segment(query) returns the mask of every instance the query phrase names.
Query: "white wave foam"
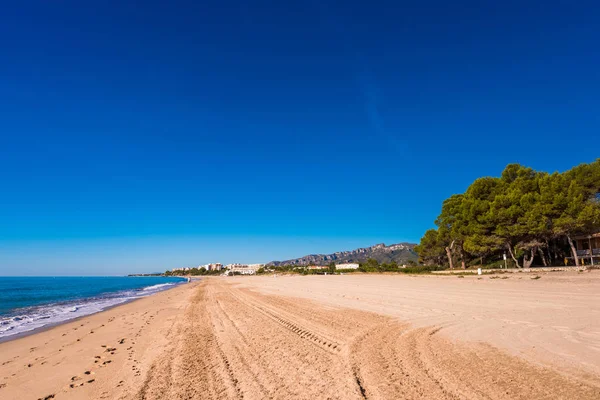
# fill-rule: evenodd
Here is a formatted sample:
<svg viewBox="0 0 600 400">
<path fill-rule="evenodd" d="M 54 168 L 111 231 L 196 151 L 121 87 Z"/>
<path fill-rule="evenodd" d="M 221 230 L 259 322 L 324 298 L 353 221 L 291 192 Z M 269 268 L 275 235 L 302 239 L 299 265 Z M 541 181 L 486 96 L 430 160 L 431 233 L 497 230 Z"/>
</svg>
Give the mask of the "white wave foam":
<svg viewBox="0 0 600 400">
<path fill-rule="evenodd" d="M 138 291 L 129 290 L 117 294 L 114 297 L 93 299 L 63 304 L 57 304 L 26 309 L 22 309 L 18 315 L 0 317 L 0 339 L 10 336 L 31 331 L 49 325 L 53 325 L 69 321 L 69 320 L 96 313 L 104 310 L 110 307 L 135 299 L 148 296 L 160 291 L 164 290 L 171 286 L 176 285 L 176 283 L 165 283 L 150 286 Z"/>
<path fill-rule="evenodd" d="M 127 301 L 135 297 L 120 297 L 122 298 L 103 299 L 83 304 L 71 305 L 58 305 L 35 308 L 28 314 L 5 317 L 0 317 L 0 338 L 26 332 L 43 327 L 43 326 L 61 323 L 76 318 L 92 314 L 103 310 L 110 307 Z"/>
<path fill-rule="evenodd" d="M 142 291 L 154 291 L 163 289 L 167 287 L 175 285 L 174 283 L 162 283 L 164 284 L 159 284 L 143 288 Z"/>
</svg>

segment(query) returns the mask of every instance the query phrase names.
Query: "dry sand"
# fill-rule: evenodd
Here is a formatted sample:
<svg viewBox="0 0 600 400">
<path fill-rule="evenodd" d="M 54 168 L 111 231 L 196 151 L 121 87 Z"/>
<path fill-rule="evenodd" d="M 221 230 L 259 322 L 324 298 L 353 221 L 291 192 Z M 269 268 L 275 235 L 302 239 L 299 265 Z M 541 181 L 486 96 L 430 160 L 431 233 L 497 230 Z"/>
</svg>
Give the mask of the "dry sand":
<svg viewBox="0 0 600 400">
<path fill-rule="evenodd" d="M 319 399 L 506 398 L 541 399 L 545 398 L 600 399 L 600 273 L 549 273 L 534 281 L 531 274 L 516 274 L 506 278 L 373 275 L 208 278 L 20 339 L 0 344 L 0 399 L 64 399 Z"/>
</svg>

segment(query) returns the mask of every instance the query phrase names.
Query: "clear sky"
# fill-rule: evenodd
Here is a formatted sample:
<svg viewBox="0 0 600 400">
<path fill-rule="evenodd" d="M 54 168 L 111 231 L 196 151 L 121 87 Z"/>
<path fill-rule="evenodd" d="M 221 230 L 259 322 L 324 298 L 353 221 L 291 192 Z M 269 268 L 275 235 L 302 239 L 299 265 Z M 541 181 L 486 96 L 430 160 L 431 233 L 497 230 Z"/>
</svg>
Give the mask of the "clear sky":
<svg viewBox="0 0 600 400">
<path fill-rule="evenodd" d="M 0 20 L 0 275 L 96 275 L 154 271 L 209 262 L 259 262 L 371 245 L 380 242 L 418 241 L 424 231 L 432 226 L 443 199 L 466 188 L 477 176 L 498 175 L 507 163 L 518 162 L 540 170 L 559 171 L 598 158 L 600 132 L 600 6 L 594 1 L 505 1 L 501 2 L 395 1 L 247 1 L 133 2 L 25 1 L 3 4 Z"/>
</svg>

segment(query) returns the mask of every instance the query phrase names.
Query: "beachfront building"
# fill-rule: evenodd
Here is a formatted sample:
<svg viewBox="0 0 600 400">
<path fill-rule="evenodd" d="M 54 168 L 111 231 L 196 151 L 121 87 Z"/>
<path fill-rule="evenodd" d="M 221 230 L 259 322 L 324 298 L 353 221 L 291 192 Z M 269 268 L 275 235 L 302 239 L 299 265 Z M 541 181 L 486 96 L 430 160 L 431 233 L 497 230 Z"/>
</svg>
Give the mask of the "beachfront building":
<svg viewBox="0 0 600 400">
<path fill-rule="evenodd" d="M 219 271 L 223 269 L 223 264 L 219 263 L 210 263 L 208 264 L 200 265 L 196 268 L 200 269 L 204 268 L 205 270 L 210 271 Z"/>
<path fill-rule="evenodd" d="M 207 264 L 206 269 L 212 271 L 219 271 L 223 269 L 223 265 L 220 263 L 210 263 L 212 264 Z"/>
<path fill-rule="evenodd" d="M 573 237 L 573 241 L 577 250 L 577 254 L 581 261 L 587 265 L 593 264 L 600 265 L 600 232 L 590 234 L 578 236 Z"/>
<path fill-rule="evenodd" d="M 330 268 L 328 266 L 310 265 L 306 267 L 306 269 L 311 270 L 321 270 Z"/>
<path fill-rule="evenodd" d="M 238 264 L 238 265 L 234 266 L 229 269 L 229 274 L 234 275 L 232 274 L 249 275 L 253 275 L 256 273 L 257 269 L 248 265 Z"/>
<path fill-rule="evenodd" d="M 359 264 L 357 263 L 343 263 L 339 264 L 336 264 L 336 270 L 353 269 L 357 269 L 359 268 Z"/>
<path fill-rule="evenodd" d="M 236 263 L 232 264 L 229 264 L 224 267 L 228 270 L 227 274 L 232 274 L 251 275 L 256 274 L 259 268 L 264 268 L 264 264 L 247 264 Z"/>
</svg>

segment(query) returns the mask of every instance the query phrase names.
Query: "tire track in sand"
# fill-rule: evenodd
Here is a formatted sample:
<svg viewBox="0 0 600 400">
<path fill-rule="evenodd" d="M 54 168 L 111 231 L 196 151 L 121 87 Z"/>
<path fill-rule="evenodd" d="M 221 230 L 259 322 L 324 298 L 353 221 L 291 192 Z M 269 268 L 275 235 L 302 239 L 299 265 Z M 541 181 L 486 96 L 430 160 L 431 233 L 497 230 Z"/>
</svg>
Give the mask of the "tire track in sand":
<svg viewBox="0 0 600 400">
<path fill-rule="evenodd" d="M 227 325 L 231 325 L 230 334 L 219 336 L 223 343 L 224 348 L 231 348 L 231 352 L 236 354 L 240 361 L 236 368 L 239 373 L 241 386 L 246 388 L 253 398 L 360 398 L 345 370 L 343 357 L 339 354 L 340 350 L 334 350 L 328 345 L 333 340 L 324 337 L 305 326 L 305 322 L 299 318 L 293 323 L 289 322 L 288 315 L 283 316 L 282 311 L 272 306 L 268 299 L 257 300 L 244 291 L 232 290 L 228 287 L 220 287 L 214 303 L 215 317 Z M 255 383 L 260 383 L 262 395 L 258 396 L 256 391 L 251 390 Z M 210 291 L 217 289 L 211 286 Z M 260 371 L 255 372 L 257 365 Z"/>
<path fill-rule="evenodd" d="M 205 290 L 199 290 L 184 313 L 183 320 L 178 323 L 171 344 L 153 363 L 142 386 L 138 391 L 135 398 L 140 400 L 167 399 L 227 399 L 244 398 L 237 385 L 234 375 L 226 355 L 219 347 L 207 312 Z"/>
<path fill-rule="evenodd" d="M 353 367 L 357 370 L 366 389 L 368 399 L 386 399 L 395 398 L 418 399 L 569 399 L 600 399 L 600 388 L 562 375 L 552 370 L 533 365 L 484 344 L 468 345 L 449 341 L 438 334 L 442 327 L 434 327 L 414 329 L 397 322 L 392 321 L 374 328 L 353 342 L 351 354 Z"/>
<path fill-rule="evenodd" d="M 324 350 L 335 354 L 340 352 L 342 349 L 342 345 L 334 339 L 327 337 L 323 334 L 319 333 L 315 328 L 310 326 L 305 322 L 302 326 L 297 323 L 292 322 L 292 318 L 288 318 L 284 317 L 281 309 L 276 310 L 266 305 L 251 299 L 248 295 L 244 299 L 238 294 L 231 294 L 239 301 L 250 306 L 256 310 L 262 313 L 288 330 L 300 337 L 300 339 L 304 339 L 317 345 Z M 295 315 L 295 319 L 299 319 L 299 315 Z"/>
</svg>

